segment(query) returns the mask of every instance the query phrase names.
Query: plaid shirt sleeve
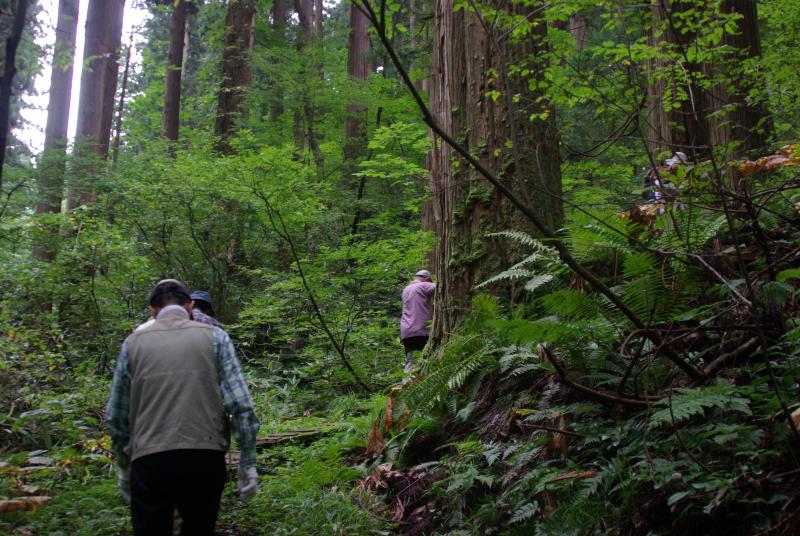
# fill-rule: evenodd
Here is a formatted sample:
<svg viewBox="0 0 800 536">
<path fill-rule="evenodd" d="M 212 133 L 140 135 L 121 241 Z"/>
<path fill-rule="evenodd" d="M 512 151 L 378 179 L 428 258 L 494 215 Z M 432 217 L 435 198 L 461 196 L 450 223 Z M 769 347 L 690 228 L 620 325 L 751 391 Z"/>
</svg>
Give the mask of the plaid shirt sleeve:
<svg viewBox="0 0 800 536">
<path fill-rule="evenodd" d="M 254 467 L 256 462 L 256 440 L 260 424 L 255 413 L 247 385 L 244 379 L 241 365 L 236 356 L 235 349 L 228 334 L 220 328 L 214 328 L 214 344 L 219 366 L 219 379 L 225 410 L 231 415 L 232 432 L 240 449 L 240 467 Z"/>
<path fill-rule="evenodd" d="M 125 450 L 130 440 L 129 419 L 129 412 L 131 381 L 131 375 L 129 367 L 127 352 L 127 340 L 122 346 L 116 365 L 113 377 L 110 396 L 107 405 L 105 418 L 110 431 L 112 451 L 116 454 L 117 464 L 123 468 L 129 466 L 129 457 Z"/>
</svg>

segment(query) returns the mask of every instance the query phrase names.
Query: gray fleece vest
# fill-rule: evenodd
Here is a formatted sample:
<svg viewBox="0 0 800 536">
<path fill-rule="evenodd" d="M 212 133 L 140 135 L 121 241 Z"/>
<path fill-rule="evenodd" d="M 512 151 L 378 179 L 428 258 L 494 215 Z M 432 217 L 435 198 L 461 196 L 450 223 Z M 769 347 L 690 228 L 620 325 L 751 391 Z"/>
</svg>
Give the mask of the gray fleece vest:
<svg viewBox="0 0 800 536">
<path fill-rule="evenodd" d="M 189 320 L 176 310 L 163 312 L 155 323 L 131 334 L 128 339 L 128 353 L 131 382 L 129 421 L 131 437 L 128 449 L 132 461 L 150 454 L 179 449 L 199 449 L 225 451 L 229 446 L 224 427 L 224 406 L 219 384 L 218 362 L 215 354 L 213 340 L 213 326 Z"/>
</svg>

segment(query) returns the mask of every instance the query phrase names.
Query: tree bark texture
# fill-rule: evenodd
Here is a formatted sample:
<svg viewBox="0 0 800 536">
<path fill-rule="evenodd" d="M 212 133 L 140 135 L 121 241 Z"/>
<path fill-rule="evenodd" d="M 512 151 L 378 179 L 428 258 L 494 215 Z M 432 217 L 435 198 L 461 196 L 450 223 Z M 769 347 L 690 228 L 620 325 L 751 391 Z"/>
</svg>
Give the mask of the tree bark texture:
<svg viewBox="0 0 800 536">
<path fill-rule="evenodd" d="M 315 109 L 309 86 L 312 74 L 307 63 L 303 70 L 304 78 L 309 82 L 301 88 L 302 94 L 300 98 L 302 109 L 295 112 L 294 119 L 294 128 L 295 140 L 299 150 L 303 150 L 307 147 L 313 155 L 317 168 L 321 171 L 324 163 L 315 128 Z M 298 51 L 306 51 L 316 43 L 321 43 L 322 27 L 320 18 L 318 29 L 315 12 L 316 0 L 295 0 L 295 6 L 299 19 L 300 33 L 298 39 Z M 318 77 L 322 77 L 320 64 L 314 67 Z"/>
<path fill-rule="evenodd" d="M 170 25 L 170 41 L 168 51 L 168 58 L 166 70 L 164 102 L 162 117 L 162 130 L 164 138 L 173 142 L 179 139 L 181 89 L 184 44 L 186 30 L 187 8 L 188 0 L 177 0 L 173 7 Z"/>
<path fill-rule="evenodd" d="M 285 39 L 287 12 L 286 0 L 274 0 L 272 16 L 273 20 L 273 29 L 275 33 L 281 40 Z M 281 84 L 274 81 L 271 83 L 272 89 L 270 112 L 270 117 L 273 122 L 277 122 L 283 113 L 284 109 L 283 102 L 284 96 L 283 89 Z"/>
<path fill-rule="evenodd" d="M 746 61 L 760 57 L 761 49 L 755 0 L 725 0 L 712 6 L 689 0 L 655 0 L 652 5 L 653 25 L 648 44 L 672 53 L 670 57 L 662 55 L 649 63 L 648 107 L 651 129 L 650 144 L 655 153 L 682 151 L 696 158 L 704 158 L 714 149 L 724 149 L 733 141 L 737 146 L 730 156 L 764 146 L 769 129 L 766 108 L 761 101 L 755 104 L 748 103 L 748 93 L 764 81 L 747 72 Z M 708 20 L 721 26 L 732 15 L 737 15 L 736 32 L 724 32 L 721 44 L 713 58 L 702 63 L 690 61 L 696 31 L 686 31 L 695 21 Z M 672 108 L 665 110 L 665 104 L 674 103 Z M 707 11 L 720 8 L 715 14 Z"/>
<path fill-rule="evenodd" d="M 506 27 L 493 27 L 479 16 L 464 9 L 453 12 L 453 0 L 436 0 L 434 10 L 434 38 L 431 80 L 430 107 L 435 120 L 446 132 L 465 145 L 485 166 L 496 171 L 507 186 L 537 212 L 551 228 L 559 228 L 562 220 L 560 161 L 554 112 L 538 90 L 532 89 L 534 80 L 517 78 L 508 74 L 508 65 L 525 65 L 536 76 L 543 71 L 535 65 L 537 55 L 542 49 L 546 26 L 540 16 L 541 5 L 519 5 L 498 1 L 491 6 L 503 10 L 517 23 L 527 17 L 532 33 L 512 42 Z M 438 279 L 432 337 L 436 341 L 450 333 L 469 309 L 473 286 L 521 259 L 523 253 L 504 241 L 485 238 L 487 233 L 512 229 L 536 234 L 530 223 L 480 175 L 455 154 L 447 145 L 434 137 L 429 163 L 432 204 L 427 223 L 437 236 L 434 264 Z M 490 91 L 499 91 L 502 96 L 491 98 Z M 490 70 L 502 75 L 493 77 L 487 76 Z"/>
<path fill-rule="evenodd" d="M 569 31 L 574 40 L 576 50 L 580 51 L 585 47 L 587 39 L 586 35 L 587 35 L 588 20 L 579 14 L 575 14 L 570 16 L 568 24 L 569 24 Z"/>
<path fill-rule="evenodd" d="M 52 67 L 44 147 L 39 166 L 38 196 L 39 201 L 36 207 L 36 214 L 60 213 L 64 186 L 65 160 L 68 131 L 68 125 L 79 8 L 79 0 L 59 0 L 58 15 Z M 34 244 L 33 255 L 40 260 L 50 261 L 55 257 L 54 240 L 58 233 L 58 226 L 46 225 L 39 240 Z"/>
<path fill-rule="evenodd" d="M 216 150 L 222 154 L 232 154 L 233 150 L 229 143 L 230 137 L 238 125 L 247 122 L 245 100 L 252 78 L 250 56 L 252 46 L 255 11 L 255 0 L 230 0 L 226 18 L 221 87 L 218 96 L 218 106 L 215 131 L 217 137 Z"/>
<path fill-rule="evenodd" d="M 313 0 L 313 30 L 317 41 L 321 42 L 323 34 L 323 0 Z"/>
<path fill-rule="evenodd" d="M 762 89 L 764 80 L 744 72 L 747 61 L 761 57 L 761 46 L 757 12 L 757 4 L 755 0 L 724 0 L 721 9 L 723 15 L 739 15 L 736 33 L 724 33 L 723 42 L 733 53 L 718 63 L 707 66 L 709 78 L 717 77 L 721 79 L 710 88 L 707 95 L 707 108 L 714 112 L 720 112 L 709 118 L 711 135 L 710 140 L 714 146 L 723 147 L 734 141 L 739 144 L 733 154 L 737 156 L 744 152 L 761 148 L 766 144 L 770 128 L 766 106 L 760 100 L 753 104 L 749 103 L 747 98 L 750 91 Z"/>
<path fill-rule="evenodd" d="M 347 114 L 345 121 L 345 131 L 344 158 L 342 174 L 344 184 L 349 186 L 352 181 L 352 175 L 357 169 L 358 160 L 366 154 L 367 142 L 367 121 L 368 105 L 360 96 L 362 92 L 356 92 L 357 97 L 348 103 Z M 348 45 L 348 55 L 347 72 L 352 81 L 363 82 L 369 78 L 370 68 L 368 59 L 369 45 L 369 37 L 368 33 L 369 21 L 361 10 L 351 4 L 349 20 L 350 31 Z"/>
<path fill-rule="evenodd" d="M 649 146 L 655 154 L 666 152 L 670 153 L 681 151 L 696 160 L 706 156 L 710 149 L 710 135 L 706 108 L 707 100 L 699 83 L 702 76 L 702 65 L 684 60 L 688 57 L 688 48 L 695 34 L 681 31 L 683 16 L 697 8 L 693 0 L 654 0 L 652 6 L 652 27 L 647 44 L 658 49 L 661 54 L 648 62 L 648 81 L 647 95 L 649 126 Z M 667 56 L 666 51 L 673 55 Z"/>
<path fill-rule="evenodd" d="M 29 0 L 18 0 L 15 13 L 11 32 L 6 41 L 4 59 L 4 69 L 0 85 L 0 191 L 2 191 L 2 174 L 9 131 L 11 96 L 14 77 L 17 71 L 16 64 L 16 53 L 25 25 L 26 16 L 29 4 Z"/>
<path fill-rule="evenodd" d="M 94 156 L 102 160 L 108 157 L 111 129 L 114 113 L 115 96 L 119 67 L 119 53 L 125 0 L 89 0 L 85 35 L 77 127 L 76 132 L 76 155 L 82 158 Z M 74 209 L 77 204 L 91 204 L 94 199 L 94 189 L 91 175 L 96 171 L 93 163 L 86 163 L 77 169 L 80 181 L 71 188 L 67 209 Z"/>
</svg>

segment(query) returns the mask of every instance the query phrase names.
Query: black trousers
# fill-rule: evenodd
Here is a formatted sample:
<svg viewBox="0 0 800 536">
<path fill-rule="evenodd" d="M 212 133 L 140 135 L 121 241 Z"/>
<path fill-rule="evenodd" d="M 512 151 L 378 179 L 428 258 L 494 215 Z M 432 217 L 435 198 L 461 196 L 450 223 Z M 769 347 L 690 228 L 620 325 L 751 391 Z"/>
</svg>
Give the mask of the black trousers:
<svg viewBox="0 0 800 536">
<path fill-rule="evenodd" d="M 416 336 L 412 337 L 408 337 L 404 339 L 400 339 L 403 345 L 406 353 L 413 351 L 419 351 L 423 350 L 428 341 L 429 337 L 427 336 Z"/>
<path fill-rule="evenodd" d="M 145 456 L 134 461 L 131 466 L 131 511 L 134 536 L 172 536 L 174 509 L 178 510 L 183 520 L 181 534 L 185 536 L 213 536 L 226 476 L 224 452 L 204 450 L 175 450 Z"/>
</svg>

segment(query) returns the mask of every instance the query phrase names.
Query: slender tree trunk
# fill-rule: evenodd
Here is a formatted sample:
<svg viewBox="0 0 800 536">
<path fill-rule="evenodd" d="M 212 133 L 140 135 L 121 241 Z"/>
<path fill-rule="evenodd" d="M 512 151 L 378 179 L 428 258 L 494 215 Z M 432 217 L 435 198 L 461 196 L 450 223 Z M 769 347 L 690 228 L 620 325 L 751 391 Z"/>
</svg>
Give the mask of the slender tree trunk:
<svg viewBox="0 0 800 536">
<path fill-rule="evenodd" d="M 430 104 L 435 119 L 448 134 L 462 141 L 484 165 L 500 174 L 507 187 L 533 207 L 552 228 L 558 228 L 562 219 L 560 162 L 554 112 L 534 80 L 509 74 L 509 65 L 524 65 L 536 76 L 545 71 L 536 63 L 544 50 L 543 39 L 546 33 L 542 6 L 534 3 L 516 4 L 497 1 L 491 7 L 532 22 L 533 34 L 515 41 L 506 27 L 491 28 L 491 23 L 464 9 L 453 11 L 453 0 L 436 0 L 434 10 L 434 33 Z M 521 253 L 503 241 L 489 240 L 484 236 L 489 232 L 513 229 L 536 234 L 530 223 L 446 145 L 434 137 L 429 162 L 432 203 L 431 223 L 436 234 L 435 269 L 438 279 L 432 337 L 436 342 L 450 333 L 468 310 L 473 286 L 521 258 Z M 491 91 L 499 91 L 503 95 L 495 100 L 486 95 Z M 500 75 L 491 78 L 486 75 L 491 70 Z"/>
<path fill-rule="evenodd" d="M 273 27 L 275 34 L 281 38 L 281 42 L 285 37 L 285 32 L 287 15 L 286 0 L 274 0 L 273 5 Z M 282 84 L 273 81 L 272 99 L 270 109 L 270 117 L 273 123 L 277 123 L 284 111 L 283 100 L 284 96 L 283 91 Z"/>
<path fill-rule="evenodd" d="M 168 52 L 168 60 L 166 69 L 164 103 L 162 118 L 162 134 L 168 140 L 174 142 L 178 140 L 180 120 L 180 105 L 183 56 L 187 14 L 187 0 L 177 0 L 173 7 L 170 26 L 170 40 Z"/>
<path fill-rule="evenodd" d="M 312 0 L 294 0 L 295 6 L 295 10 L 298 16 L 299 26 L 299 31 L 297 39 L 297 47 L 298 51 L 302 52 L 308 48 L 311 29 L 312 7 Z M 307 133 L 303 123 L 304 119 L 305 105 L 307 91 L 302 89 L 302 94 L 300 98 L 300 106 L 296 108 L 293 117 L 293 134 L 298 151 L 301 152 L 306 149 Z M 305 68 L 301 74 L 302 82 L 305 83 Z"/>
<path fill-rule="evenodd" d="M 117 108 L 116 122 L 114 130 L 115 134 L 112 152 L 112 162 L 115 167 L 118 160 L 121 142 L 121 132 L 129 75 L 131 56 L 131 51 L 133 44 L 133 34 L 132 32 L 126 50 L 125 66 L 123 74 L 119 100 Z"/>
<path fill-rule="evenodd" d="M 187 5 L 187 12 L 184 30 L 184 37 L 181 70 L 181 82 L 183 83 L 186 77 L 188 61 L 191 53 L 190 47 L 191 41 L 191 29 L 196 20 L 196 14 L 194 9 L 191 9 L 189 5 Z"/>
<path fill-rule="evenodd" d="M 68 132 L 68 124 L 79 7 L 79 0 L 60 0 L 59 4 L 51 79 L 44 149 L 40 162 L 39 183 L 39 201 L 36 207 L 36 214 L 60 213 L 64 187 L 65 158 Z M 48 224 L 42 230 L 42 235 L 34 242 L 33 255 L 40 260 L 52 261 L 56 252 L 55 243 L 58 233 L 58 226 Z"/>
<path fill-rule="evenodd" d="M 230 0 L 225 25 L 225 32 L 221 87 L 218 96 L 218 106 L 215 130 L 217 138 L 216 149 L 220 154 L 232 154 L 233 150 L 228 141 L 238 125 L 246 122 L 245 100 L 251 81 L 251 65 L 250 60 L 255 12 L 255 0 Z"/>
<path fill-rule="evenodd" d="M 255 0 L 230 0 L 226 17 L 221 87 L 218 96 L 218 105 L 215 132 L 217 138 L 215 149 L 220 155 L 231 155 L 235 152 L 229 140 L 237 128 L 245 124 L 247 120 L 245 102 L 248 90 L 251 84 L 251 53 L 256 9 Z M 222 202 L 232 222 L 233 232 L 228 242 L 222 278 L 217 286 L 217 299 L 220 303 L 219 312 L 224 315 L 227 308 L 227 294 L 224 282 L 232 278 L 240 261 L 239 256 L 242 250 L 243 221 L 236 200 L 226 199 Z"/>
<path fill-rule="evenodd" d="M 14 77 L 17 71 L 16 66 L 16 52 L 24 29 L 26 16 L 29 4 L 28 0 L 18 0 L 10 35 L 6 40 L 4 60 L 4 70 L 0 84 L 0 193 L 2 189 L 2 174 L 9 131 L 11 96 Z"/>
<path fill-rule="evenodd" d="M 108 157 L 111 127 L 114 115 L 114 105 L 119 65 L 118 65 L 125 0 L 89 0 L 86 25 L 78 119 L 76 134 L 76 156 L 83 160 L 94 158 L 96 161 L 84 161 L 76 168 L 78 183 L 71 186 L 68 201 L 68 210 L 74 209 L 78 204 L 91 204 L 94 200 L 93 176 L 97 171 L 97 160 L 104 160 Z"/>
<path fill-rule="evenodd" d="M 588 20 L 583 16 L 579 14 L 570 15 L 569 22 L 569 31 L 574 40 L 575 46 L 578 51 L 582 50 L 586 44 L 586 39 Z"/>
<path fill-rule="evenodd" d="M 301 99 L 302 110 L 295 114 L 295 138 L 300 150 L 304 150 L 306 145 L 313 155 L 317 168 L 321 172 L 324 162 L 319 145 L 315 128 L 315 111 L 310 89 L 312 83 L 310 70 L 307 64 L 303 71 L 304 84 Z M 318 37 L 321 33 L 321 23 L 318 31 L 315 21 L 315 0 L 296 0 L 296 8 L 298 15 L 300 27 L 300 35 L 298 41 L 298 50 L 307 51 L 318 41 Z M 317 75 L 320 76 L 320 66 L 316 65 Z"/>
<path fill-rule="evenodd" d="M 352 182 L 352 175 L 357 169 L 358 160 L 366 154 L 367 142 L 367 130 L 366 126 L 368 107 L 359 90 L 348 105 L 345 127 L 344 160 L 342 170 L 343 183 L 349 187 Z M 350 30 L 348 46 L 348 55 L 347 72 L 352 81 L 363 82 L 368 79 L 370 70 L 368 59 L 369 45 L 369 20 L 355 5 L 351 5 L 349 21 Z"/>
</svg>

